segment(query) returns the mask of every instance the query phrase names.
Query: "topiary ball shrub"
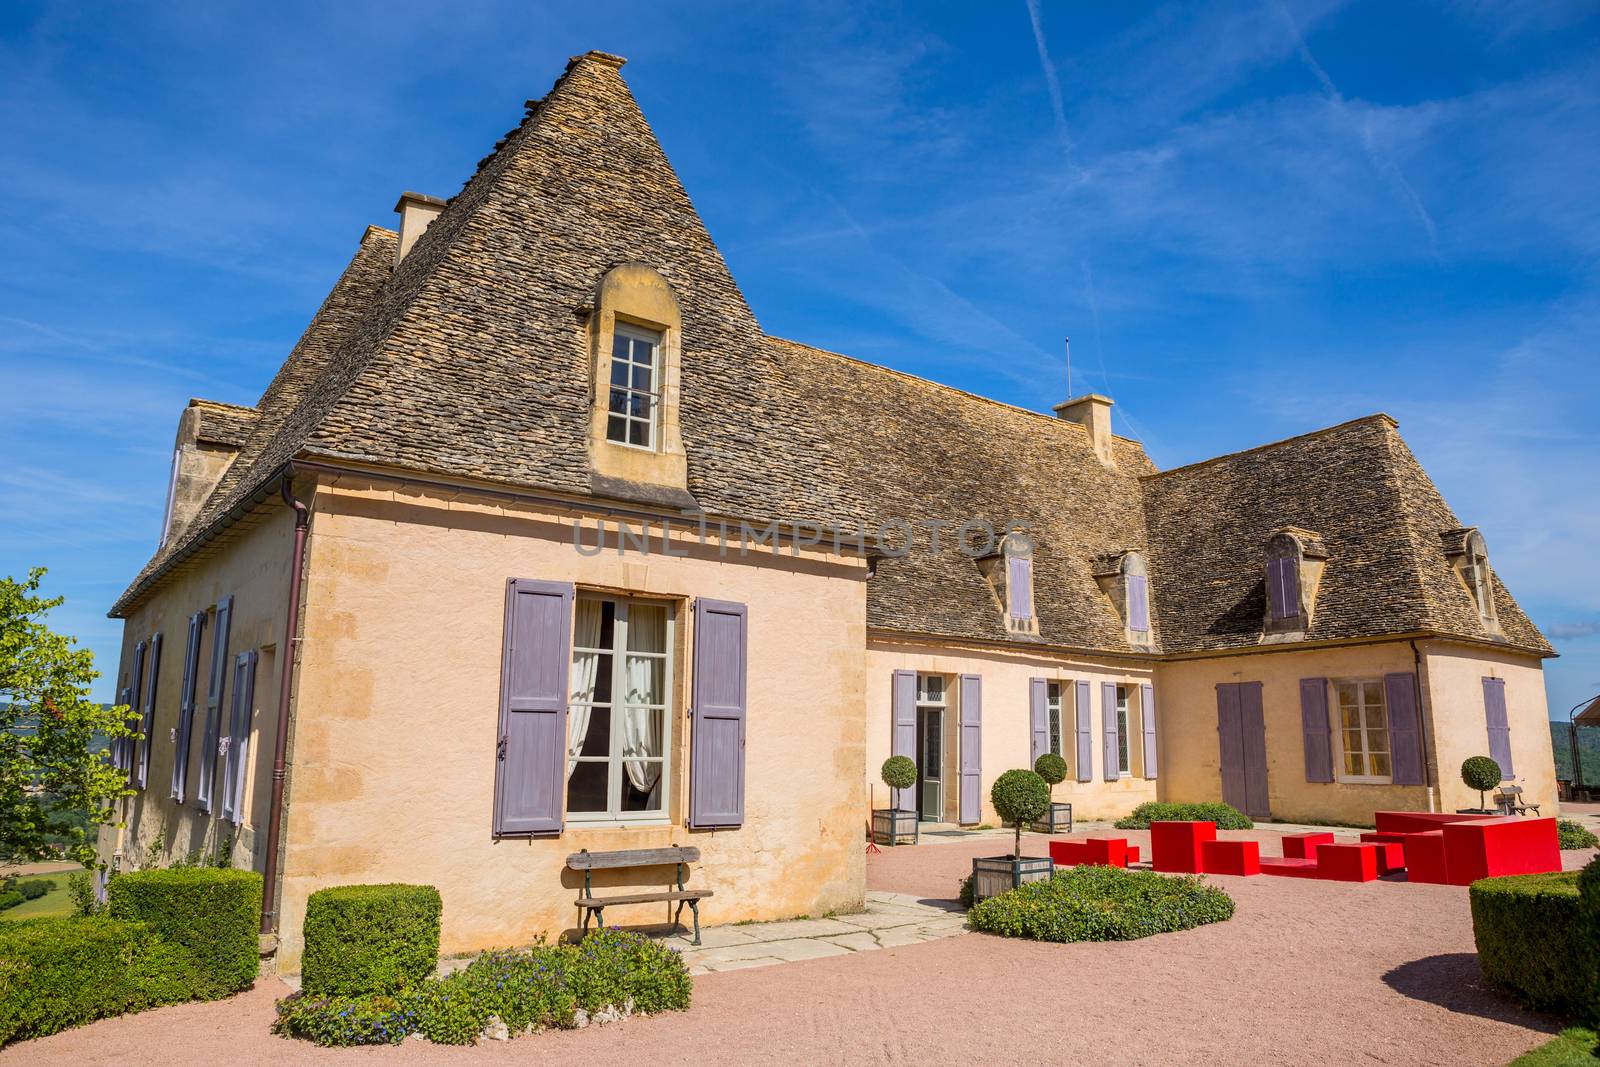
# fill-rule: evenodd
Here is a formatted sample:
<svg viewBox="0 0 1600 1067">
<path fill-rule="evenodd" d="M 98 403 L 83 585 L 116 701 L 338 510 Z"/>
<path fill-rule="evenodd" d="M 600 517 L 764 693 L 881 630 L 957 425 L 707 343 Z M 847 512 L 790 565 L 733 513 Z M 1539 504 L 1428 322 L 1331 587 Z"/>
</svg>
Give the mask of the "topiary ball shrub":
<svg viewBox="0 0 1600 1067">
<path fill-rule="evenodd" d="M 1600 906 L 1588 907 L 1580 892 L 1580 877 L 1590 872 L 1564 872 L 1484 878 L 1471 884 L 1468 891 L 1480 966 L 1488 983 L 1509 992 L 1529 1008 L 1566 1015 L 1588 1022 L 1600 1022 L 1600 955 L 1593 947 L 1600 942 Z M 1600 884 L 1599 867 L 1592 877 Z"/>
<path fill-rule="evenodd" d="M 901 755 L 888 757 L 880 769 L 883 782 L 892 789 L 909 789 L 916 785 L 917 769 L 915 762 L 908 757 Z"/>
<path fill-rule="evenodd" d="M 389 884 L 341 886 L 316 891 L 308 900 L 304 925 L 303 988 L 307 993 L 319 996 L 349 996 L 396 993 L 427 978 L 437 965 L 442 903 L 437 889 L 431 886 Z"/>
<path fill-rule="evenodd" d="M 1558 841 L 1560 849 L 1564 850 L 1600 847 L 1600 838 L 1577 821 L 1561 819 L 1557 821 Z"/>
<path fill-rule="evenodd" d="M 103 1018 L 192 999 L 208 984 L 191 955 L 182 947 L 163 941 L 147 924 L 97 917 L 47 918 L 0 924 L 0 1046 L 14 1040 L 43 1036 Z"/>
<path fill-rule="evenodd" d="M 1023 827 L 1044 814 L 1050 806 L 1050 790 L 1044 779 L 1034 771 L 1018 769 L 1004 772 L 991 787 L 991 801 L 1001 820 L 1014 824 L 1015 830 L 1014 856 L 1021 857 L 1020 839 Z"/>
<path fill-rule="evenodd" d="M 206 982 L 197 994 L 208 999 L 227 996 L 251 986 L 259 973 L 259 938 L 263 885 L 262 875 L 251 871 L 209 868 L 176 868 L 126 872 L 109 881 L 107 911 L 112 917 L 146 923 L 160 937 L 187 950 L 194 958 Z"/>
<path fill-rule="evenodd" d="M 1066 761 L 1060 756 L 1051 752 L 1046 752 L 1035 761 L 1034 770 L 1046 783 L 1051 788 L 1065 780 L 1068 772 Z"/>
<path fill-rule="evenodd" d="M 1030 883 L 975 904 L 967 918 L 973 929 L 1006 936 L 1058 942 L 1134 940 L 1156 934 L 1188 929 L 1232 918 L 1235 904 L 1226 893 L 1193 876 L 1172 876 L 1100 866 L 1080 866 L 1058 871 L 1048 880 Z"/>
<path fill-rule="evenodd" d="M 1498 786 L 1503 781 L 1502 770 L 1496 761 L 1486 756 L 1474 756 L 1465 760 L 1461 767 L 1461 778 L 1468 787 L 1480 792 L 1480 810 L 1485 807 L 1484 796 L 1485 792 Z"/>
<path fill-rule="evenodd" d="M 1148 829 L 1152 821 L 1191 821 L 1212 822 L 1220 829 L 1253 829 L 1253 823 L 1248 816 L 1229 805 L 1222 803 L 1192 803 L 1148 802 L 1137 806 L 1131 814 L 1117 820 L 1114 825 L 1120 829 Z"/>
</svg>

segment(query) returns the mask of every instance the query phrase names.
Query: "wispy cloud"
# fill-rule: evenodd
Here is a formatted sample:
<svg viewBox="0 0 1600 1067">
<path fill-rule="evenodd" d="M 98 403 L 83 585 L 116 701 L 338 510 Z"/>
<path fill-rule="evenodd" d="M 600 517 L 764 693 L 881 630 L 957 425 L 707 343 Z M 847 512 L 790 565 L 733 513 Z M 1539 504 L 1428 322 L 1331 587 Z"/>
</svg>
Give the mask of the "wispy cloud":
<svg viewBox="0 0 1600 1067">
<path fill-rule="evenodd" d="M 1049 93 L 1056 130 L 1061 140 L 1062 148 L 1068 163 L 1072 163 L 1074 147 L 1066 119 L 1060 82 L 1048 49 L 1038 0 L 1025 0 L 1041 69 Z"/>
<path fill-rule="evenodd" d="M 1578 622 L 1567 622 L 1551 624 L 1547 629 L 1550 636 L 1559 639 L 1570 639 L 1583 638 L 1600 635 L 1600 621 L 1582 621 Z"/>
</svg>

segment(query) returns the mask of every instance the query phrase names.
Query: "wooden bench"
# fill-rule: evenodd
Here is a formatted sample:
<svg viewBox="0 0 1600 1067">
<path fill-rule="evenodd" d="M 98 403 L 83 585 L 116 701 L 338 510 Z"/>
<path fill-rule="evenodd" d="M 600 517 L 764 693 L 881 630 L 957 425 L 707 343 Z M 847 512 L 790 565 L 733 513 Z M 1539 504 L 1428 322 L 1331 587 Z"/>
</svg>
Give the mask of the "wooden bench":
<svg viewBox="0 0 1600 1067">
<path fill-rule="evenodd" d="M 603 911 L 607 906 L 668 902 L 672 925 L 680 926 L 681 913 L 685 904 L 691 908 L 694 924 L 694 945 L 701 943 L 697 902 L 714 894 L 710 889 L 689 889 L 684 886 L 686 865 L 700 860 L 699 848 L 671 846 L 663 848 L 591 852 L 586 849 L 570 855 L 566 862 L 570 869 L 584 871 L 583 893 L 575 902 L 582 914 L 581 930 L 586 930 L 592 912 L 598 927 L 603 925 Z M 596 896 L 591 883 L 592 871 L 602 869 L 642 868 L 669 865 L 676 866 L 676 888 L 653 892 L 638 892 L 602 897 Z"/>
<path fill-rule="evenodd" d="M 1521 786 L 1502 786 L 1495 798 L 1497 805 L 1504 814 L 1524 815 L 1531 810 L 1537 818 L 1540 814 L 1540 805 L 1536 803 L 1525 802 L 1522 797 L 1523 791 Z"/>
</svg>

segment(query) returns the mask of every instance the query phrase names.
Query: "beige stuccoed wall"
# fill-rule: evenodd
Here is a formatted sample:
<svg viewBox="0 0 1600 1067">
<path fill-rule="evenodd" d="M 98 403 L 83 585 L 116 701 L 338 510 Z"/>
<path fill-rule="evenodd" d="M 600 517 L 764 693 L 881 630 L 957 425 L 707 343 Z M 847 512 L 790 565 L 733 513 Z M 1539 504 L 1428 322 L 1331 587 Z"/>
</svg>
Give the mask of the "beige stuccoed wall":
<svg viewBox="0 0 1600 1067">
<path fill-rule="evenodd" d="M 1054 788 L 1054 800 L 1072 803 L 1074 819 L 1117 817 L 1156 797 L 1158 782 L 1143 778 L 1138 688 L 1130 696 L 1130 775 L 1111 782 L 1103 779 L 1104 748 L 1100 685 L 1105 681 L 1137 687 L 1151 679 L 1149 667 L 1131 660 L 1124 664 L 1024 650 L 988 649 L 906 642 L 878 633 L 866 645 L 866 788 L 873 790 L 878 808 L 889 806 L 889 791 L 879 777 L 879 769 L 892 751 L 892 675 L 896 669 L 952 675 L 950 702 L 946 717 L 946 810 L 953 818 L 958 785 L 953 773 L 959 739 L 959 710 L 954 675 L 971 674 L 983 677 L 981 780 L 982 821 L 997 826 L 1001 823 L 988 798 L 993 781 L 1006 770 L 1031 767 L 1030 679 L 1039 677 L 1067 683 L 1088 679 L 1091 683 L 1094 781 L 1079 783 L 1072 746 L 1076 712 L 1070 687 L 1063 710 L 1063 745 L 1068 751 L 1069 779 Z M 1163 713 L 1163 695 L 1158 687 L 1155 696 L 1158 713 L 1158 772 L 1165 774 L 1169 760 L 1159 741 L 1159 719 Z"/>
<path fill-rule="evenodd" d="M 236 527 L 229 540 L 210 556 L 182 564 L 126 616 L 115 691 L 125 685 L 135 645 L 159 630 L 163 636 L 147 788 L 119 803 L 125 827 L 105 827 L 100 838 L 101 860 L 117 860 L 121 869 L 168 865 L 195 852 L 211 855 L 231 840 L 233 865 L 260 870 L 263 864 L 278 697 L 278 647 L 282 639 L 293 538 L 292 514 L 274 499 L 263 507 L 257 525 Z M 221 818 L 222 761 L 215 760 L 212 813 L 199 815 L 193 800 L 201 773 L 207 685 L 210 672 L 218 600 L 230 595 L 234 597 L 219 736 L 229 733 L 233 656 L 252 648 L 259 652 L 252 707 L 243 823 L 238 832 Z M 169 798 L 175 746 L 171 733 L 177 727 L 189 615 L 203 609 L 209 612 L 200 655 L 190 746 L 187 800 L 181 807 Z"/>
<path fill-rule="evenodd" d="M 753 554 L 745 560 L 687 546 L 689 558 L 607 552 L 587 557 L 573 547 L 570 520 L 534 511 L 343 482 L 318 492 L 314 510 L 290 773 L 279 969 L 297 971 L 306 899 L 315 889 L 338 884 L 396 881 L 435 884 L 444 896 L 443 952 L 522 943 L 575 928 L 578 875 L 563 866 L 574 851 L 693 845 L 704 854 L 689 883 L 716 891 L 700 910 L 707 924 L 859 908 L 864 895 L 862 662 L 865 643 L 865 566 L 836 557 Z M 669 825 L 580 828 L 571 823 L 559 837 L 494 841 L 491 827 L 505 588 L 509 577 L 569 581 L 599 590 L 674 597 L 678 603 Z M 729 831 L 685 830 L 691 602 L 696 596 L 741 602 L 748 606 L 748 678 L 745 825 Z M 608 924 L 661 923 L 665 904 L 608 909 Z M 671 869 L 627 873 L 630 882 L 663 885 Z"/>
<path fill-rule="evenodd" d="M 1275 820 L 1342 821 L 1360 825 L 1372 823 L 1375 810 L 1427 810 L 1429 797 L 1423 787 L 1344 783 L 1309 783 L 1305 779 L 1299 684 L 1301 678 L 1380 678 L 1387 673 L 1414 671 L 1412 649 L 1406 642 L 1275 652 L 1161 663 L 1157 668 L 1158 693 L 1164 693 L 1164 713 L 1158 724 L 1166 751 L 1171 753 L 1161 799 L 1184 802 L 1222 800 L 1217 724 L 1216 684 L 1261 681 L 1266 732 L 1269 805 Z M 1330 714 L 1335 699 L 1330 688 Z"/>
<path fill-rule="evenodd" d="M 1507 679 L 1507 697 L 1516 770 L 1530 797 L 1552 804 L 1555 792 L 1542 674 L 1538 659 L 1480 646 L 1418 640 L 1416 648 L 1404 641 L 1165 662 L 1157 667 L 1158 693 L 1166 694 L 1159 725 L 1170 770 L 1164 776 L 1162 800 L 1221 800 L 1215 685 L 1226 682 L 1262 681 L 1267 740 L 1269 800 L 1273 817 L 1282 820 L 1333 820 L 1370 825 L 1376 810 L 1429 810 L 1428 788 L 1359 783 L 1311 783 L 1305 781 L 1299 688 L 1300 678 L 1380 678 L 1387 673 L 1416 671 L 1416 655 L 1423 657 L 1419 689 L 1424 712 L 1425 762 L 1435 811 L 1477 806 L 1478 797 L 1459 781 L 1459 764 L 1468 756 L 1488 752 L 1481 677 L 1492 674 Z M 1330 713 L 1336 716 L 1335 697 L 1330 688 Z"/>
<path fill-rule="evenodd" d="M 1542 662 L 1538 658 L 1474 645 L 1431 641 L 1419 642 L 1428 675 L 1444 810 L 1478 806 L 1480 796 L 1460 780 L 1459 768 L 1467 757 L 1489 754 L 1482 684 L 1483 677 L 1504 678 L 1515 783 L 1524 789 L 1524 798 L 1542 804 L 1542 815 L 1554 815 L 1557 793 Z"/>
</svg>

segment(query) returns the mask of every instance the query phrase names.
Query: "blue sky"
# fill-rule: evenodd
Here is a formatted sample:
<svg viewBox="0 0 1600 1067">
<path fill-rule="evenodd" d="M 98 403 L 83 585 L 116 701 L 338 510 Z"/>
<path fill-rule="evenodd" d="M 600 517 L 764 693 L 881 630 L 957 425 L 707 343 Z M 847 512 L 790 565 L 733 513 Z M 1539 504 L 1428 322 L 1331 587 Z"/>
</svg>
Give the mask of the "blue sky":
<svg viewBox="0 0 1600 1067">
<path fill-rule="evenodd" d="M 365 224 L 389 225 L 401 189 L 450 196 L 571 55 L 595 47 L 629 57 L 624 73 L 767 331 L 867 358 L 1042 411 L 1066 396 L 1060 339 L 1073 336 L 1075 384 L 1114 396 L 1116 422 L 1166 468 L 1381 410 L 1389 412 L 1463 521 L 1484 529 L 1494 565 L 1562 653 L 1547 674 L 1553 715 L 1600 689 L 1600 447 L 1594 427 L 1600 379 L 1600 6 L 1553 3 L 1126 5 L 1048 3 L 903 5 L 614 4 L 57 5 L 11 0 L 0 14 L 0 379 L 8 415 L 0 424 L 0 574 L 46 564 L 49 588 L 70 598 L 58 617 L 114 670 L 119 626 L 103 612 L 156 545 L 175 420 L 189 396 L 252 404 L 353 251 Z"/>
</svg>

